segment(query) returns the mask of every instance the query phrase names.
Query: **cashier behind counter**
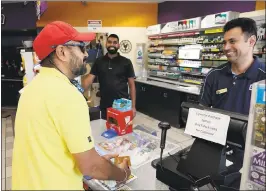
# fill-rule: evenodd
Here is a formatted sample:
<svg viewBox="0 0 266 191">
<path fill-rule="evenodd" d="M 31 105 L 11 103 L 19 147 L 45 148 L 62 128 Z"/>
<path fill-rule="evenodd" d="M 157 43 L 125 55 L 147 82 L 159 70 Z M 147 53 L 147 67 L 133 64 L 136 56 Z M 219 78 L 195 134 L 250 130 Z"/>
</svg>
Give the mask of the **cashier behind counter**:
<svg viewBox="0 0 266 191">
<path fill-rule="evenodd" d="M 257 29 L 255 21 L 249 18 L 238 18 L 228 22 L 224 27 L 224 52 L 228 59 L 228 62 L 209 72 L 206 77 L 205 82 L 202 88 L 200 98 L 200 104 L 206 106 L 248 115 L 249 113 L 251 95 L 252 85 L 254 83 L 265 79 L 265 64 L 260 62 L 256 57 L 253 57 L 253 51 L 257 38 Z"/>
</svg>

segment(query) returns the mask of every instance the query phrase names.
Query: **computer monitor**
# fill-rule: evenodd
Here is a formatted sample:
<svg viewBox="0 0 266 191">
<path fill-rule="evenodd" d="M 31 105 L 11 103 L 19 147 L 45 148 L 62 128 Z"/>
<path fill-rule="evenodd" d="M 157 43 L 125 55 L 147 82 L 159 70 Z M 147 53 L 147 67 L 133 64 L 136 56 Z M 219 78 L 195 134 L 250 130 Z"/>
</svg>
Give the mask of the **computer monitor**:
<svg viewBox="0 0 266 191">
<path fill-rule="evenodd" d="M 181 105 L 182 110 L 181 115 L 182 120 L 186 125 L 187 117 L 188 119 L 189 108 L 194 108 L 207 111 L 214 112 L 230 116 L 230 121 L 228 130 L 227 135 L 227 144 L 235 146 L 243 150 L 245 149 L 245 144 L 247 127 L 248 123 L 248 116 L 246 115 L 241 114 L 232 112 L 229 112 L 224 110 L 213 108 L 208 107 L 196 104 L 189 103 L 184 101 Z"/>
</svg>

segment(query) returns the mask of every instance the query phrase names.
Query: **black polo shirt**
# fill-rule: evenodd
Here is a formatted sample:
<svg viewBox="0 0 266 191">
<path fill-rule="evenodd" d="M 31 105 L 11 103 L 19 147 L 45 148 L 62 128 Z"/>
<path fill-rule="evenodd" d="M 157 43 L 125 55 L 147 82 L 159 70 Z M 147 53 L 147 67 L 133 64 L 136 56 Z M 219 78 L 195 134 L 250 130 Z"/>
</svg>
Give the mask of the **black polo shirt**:
<svg viewBox="0 0 266 191">
<path fill-rule="evenodd" d="M 100 105 L 101 109 L 105 109 L 112 106 L 112 104 L 115 99 L 124 98 L 129 98 L 128 83 L 128 78 L 135 78 L 135 75 L 132 63 L 129 59 L 118 54 L 118 56 L 111 59 L 107 54 L 104 56 L 96 59 L 96 60 L 91 69 L 90 73 L 98 77 L 99 82 L 100 86 L 100 92 L 101 98 Z"/>
<path fill-rule="evenodd" d="M 252 85 L 254 83 L 265 79 L 265 64 L 260 62 L 255 56 L 254 58 L 254 62 L 246 72 L 242 74 L 238 75 L 233 75 L 231 68 L 231 63 L 229 62 L 218 67 L 210 71 L 207 75 L 203 86 L 201 90 L 200 101 L 201 104 L 207 106 L 212 106 L 213 108 L 217 108 L 229 111 L 243 114 L 248 115 L 249 113 Z"/>
</svg>

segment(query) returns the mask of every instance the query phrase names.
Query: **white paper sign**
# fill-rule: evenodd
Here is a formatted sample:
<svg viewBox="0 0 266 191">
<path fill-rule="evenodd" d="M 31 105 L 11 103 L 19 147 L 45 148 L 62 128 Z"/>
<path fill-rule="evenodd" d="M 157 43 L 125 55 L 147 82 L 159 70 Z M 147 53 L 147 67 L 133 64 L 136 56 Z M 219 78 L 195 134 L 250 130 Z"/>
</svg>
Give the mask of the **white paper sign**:
<svg viewBox="0 0 266 191">
<path fill-rule="evenodd" d="M 201 18 L 202 17 L 196 17 L 198 18 L 193 18 L 184 20 L 174 21 L 162 24 L 161 25 L 161 33 L 166 33 L 179 32 L 199 29 L 200 28 Z"/>
<path fill-rule="evenodd" d="M 204 28 L 209 28 L 223 26 L 229 21 L 233 19 L 238 18 L 239 14 L 240 13 L 236 12 L 228 11 L 229 12 L 225 12 L 209 15 L 205 15 L 207 16 L 202 17 L 201 24 L 201 28 L 206 29 Z"/>
<path fill-rule="evenodd" d="M 161 24 L 156 24 L 158 25 L 148 26 L 147 29 L 146 34 L 149 35 L 153 35 L 160 34 L 161 28 Z"/>
<path fill-rule="evenodd" d="M 98 29 L 102 27 L 102 21 L 100 20 L 88 20 L 88 30 L 91 31 L 97 31 Z"/>
<path fill-rule="evenodd" d="M 227 144 L 226 143 L 227 133 L 229 125 L 230 120 L 229 116 L 204 110 L 194 109 L 196 108 L 191 108 L 190 107 L 186 126 L 185 133 L 202 139 L 203 139 L 223 145 Z"/>
</svg>

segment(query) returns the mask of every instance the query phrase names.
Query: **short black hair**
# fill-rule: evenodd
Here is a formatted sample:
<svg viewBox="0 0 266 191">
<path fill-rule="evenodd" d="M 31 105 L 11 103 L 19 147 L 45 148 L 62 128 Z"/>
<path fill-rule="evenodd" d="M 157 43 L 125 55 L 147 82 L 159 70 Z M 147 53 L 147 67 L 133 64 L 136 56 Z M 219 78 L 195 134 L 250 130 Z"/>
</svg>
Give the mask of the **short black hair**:
<svg viewBox="0 0 266 191">
<path fill-rule="evenodd" d="M 114 34 L 110 34 L 107 39 L 107 41 L 110 37 L 115 38 L 117 38 L 119 43 L 119 39 L 118 35 Z"/>
<path fill-rule="evenodd" d="M 248 38 L 252 36 L 253 35 L 255 35 L 257 41 L 257 28 L 256 23 L 253 19 L 249 18 L 236 18 L 238 19 L 234 19 L 226 23 L 223 29 L 224 31 L 225 32 L 226 32 L 234 28 L 239 27 L 243 30 L 242 31 Z"/>
</svg>

